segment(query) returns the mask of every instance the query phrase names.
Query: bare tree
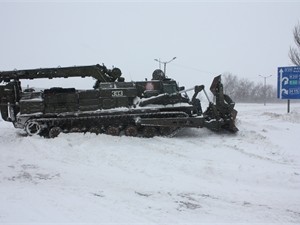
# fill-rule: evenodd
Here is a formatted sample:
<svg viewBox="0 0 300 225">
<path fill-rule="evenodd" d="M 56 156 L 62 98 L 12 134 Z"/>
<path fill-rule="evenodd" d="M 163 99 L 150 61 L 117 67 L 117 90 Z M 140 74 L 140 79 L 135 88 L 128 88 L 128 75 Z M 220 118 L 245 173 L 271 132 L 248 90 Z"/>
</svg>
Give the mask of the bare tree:
<svg viewBox="0 0 300 225">
<path fill-rule="evenodd" d="M 298 23 L 294 28 L 293 32 L 295 44 L 296 44 L 296 47 L 290 47 L 289 56 L 290 59 L 295 65 L 300 66 L 300 23 Z"/>
<path fill-rule="evenodd" d="M 251 95 L 253 100 L 253 102 L 260 102 L 264 97 L 264 85 L 261 83 L 259 83 L 255 85 L 251 91 Z"/>
<path fill-rule="evenodd" d="M 248 102 L 252 100 L 251 91 L 253 89 L 254 85 L 254 83 L 245 78 L 241 78 L 243 79 L 239 79 L 238 88 L 237 86 L 236 93 L 236 97 L 237 101 L 244 102 Z"/>
<path fill-rule="evenodd" d="M 238 84 L 238 80 L 237 76 L 234 75 L 230 73 L 225 73 L 224 75 L 223 73 L 223 78 L 222 82 L 224 87 L 224 93 L 230 96 L 232 96 L 236 93 L 236 89 Z"/>
<path fill-rule="evenodd" d="M 268 102 L 274 102 L 277 100 L 276 95 L 277 97 L 277 92 L 276 88 L 271 85 L 264 86 L 262 83 L 255 84 L 255 83 L 245 78 L 238 78 L 237 76 L 230 73 L 227 73 L 223 74 L 223 80 L 222 80 L 224 87 L 224 92 L 230 96 L 235 102 L 263 102 L 266 98 Z"/>
</svg>

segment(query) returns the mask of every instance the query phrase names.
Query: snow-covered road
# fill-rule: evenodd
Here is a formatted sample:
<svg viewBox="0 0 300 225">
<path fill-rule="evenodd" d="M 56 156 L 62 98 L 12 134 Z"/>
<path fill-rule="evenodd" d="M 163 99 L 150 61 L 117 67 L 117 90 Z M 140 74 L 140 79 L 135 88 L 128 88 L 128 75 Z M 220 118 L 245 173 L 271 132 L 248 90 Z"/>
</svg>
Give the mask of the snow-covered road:
<svg viewBox="0 0 300 225">
<path fill-rule="evenodd" d="M 300 104 L 292 104 L 292 113 L 286 115 L 286 106 L 282 104 L 270 104 L 266 106 L 258 104 L 237 104 L 236 108 L 239 112 L 237 126 L 240 130 L 237 134 L 219 133 L 217 134 L 205 129 L 186 129 L 181 131 L 173 138 L 156 137 L 151 139 L 88 134 L 62 134 L 56 139 L 46 139 L 39 137 L 26 137 L 9 123 L 0 120 L 0 224 L 24 223 L 29 224 L 54 223 L 89 223 L 106 224 L 110 223 L 131 224 L 175 224 L 236 223 L 272 223 L 277 224 L 300 223 Z"/>
</svg>

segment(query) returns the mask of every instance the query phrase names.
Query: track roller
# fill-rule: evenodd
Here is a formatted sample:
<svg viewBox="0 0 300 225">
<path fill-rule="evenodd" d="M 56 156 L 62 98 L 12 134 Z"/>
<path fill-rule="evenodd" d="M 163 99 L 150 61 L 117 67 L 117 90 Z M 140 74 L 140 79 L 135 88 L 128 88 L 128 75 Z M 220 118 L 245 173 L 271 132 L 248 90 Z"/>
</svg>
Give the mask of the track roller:
<svg viewBox="0 0 300 225">
<path fill-rule="evenodd" d="M 114 126 L 109 126 L 106 131 L 107 134 L 110 135 L 115 136 L 119 136 L 120 130 L 118 127 Z"/>
<path fill-rule="evenodd" d="M 101 134 L 101 128 L 97 127 L 92 127 L 88 130 L 90 133 L 94 133 L 98 135 L 100 132 Z"/>
<path fill-rule="evenodd" d="M 138 131 L 137 127 L 133 125 L 130 125 L 126 127 L 125 130 L 125 135 L 128 136 L 136 137 L 138 135 Z"/>
<path fill-rule="evenodd" d="M 52 127 L 49 131 L 49 138 L 54 138 L 58 136 L 62 131 L 63 130 L 59 127 Z"/>
<path fill-rule="evenodd" d="M 78 127 L 72 127 L 69 132 L 72 133 L 80 133 L 82 130 Z"/>
<path fill-rule="evenodd" d="M 28 121 L 25 126 L 25 130 L 27 133 L 27 134 L 31 136 L 36 135 L 40 133 L 42 129 L 41 125 L 37 122 L 33 121 Z"/>
<path fill-rule="evenodd" d="M 162 136 L 167 136 L 172 134 L 175 129 L 176 131 L 176 128 L 170 127 L 161 127 L 160 126 L 159 131 Z"/>
<path fill-rule="evenodd" d="M 144 127 L 143 130 L 143 136 L 149 138 L 151 138 L 155 136 L 156 134 L 157 136 L 157 131 L 155 127 L 154 127 L 148 126 L 150 127 Z"/>
</svg>

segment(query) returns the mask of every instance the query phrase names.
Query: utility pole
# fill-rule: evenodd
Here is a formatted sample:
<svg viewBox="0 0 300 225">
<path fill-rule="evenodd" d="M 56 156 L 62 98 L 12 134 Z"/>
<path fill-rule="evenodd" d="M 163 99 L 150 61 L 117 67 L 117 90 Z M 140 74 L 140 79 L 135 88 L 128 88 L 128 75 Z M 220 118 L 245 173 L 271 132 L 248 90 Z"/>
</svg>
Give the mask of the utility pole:
<svg viewBox="0 0 300 225">
<path fill-rule="evenodd" d="M 159 63 L 159 69 L 161 69 L 161 63 L 160 58 L 158 59 L 153 59 Z"/>
<path fill-rule="evenodd" d="M 171 62 L 177 58 L 178 57 L 173 57 L 171 60 L 167 61 L 162 61 L 159 59 L 153 59 L 158 62 L 159 62 L 159 67 L 161 70 L 161 62 L 164 66 L 164 73 L 166 76 L 166 64 L 170 63 Z"/>
<path fill-rule="evenodd" d="M 264 78 L 264 106 L 266 106 L 266 96 L 267 98 L 266 93 L 266 82 L 267 78 L 271 77 L 273 75 L 266 76 L 258 75 L 263 78 Z"/>
</svg>

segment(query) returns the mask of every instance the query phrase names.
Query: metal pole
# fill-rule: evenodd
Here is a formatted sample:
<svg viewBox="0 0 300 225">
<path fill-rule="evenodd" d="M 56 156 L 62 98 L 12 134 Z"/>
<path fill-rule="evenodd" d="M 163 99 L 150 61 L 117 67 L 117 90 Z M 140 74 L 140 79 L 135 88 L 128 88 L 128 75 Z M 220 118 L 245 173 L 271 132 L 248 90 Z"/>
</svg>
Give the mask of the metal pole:
<svg viewBox="0 0 300 225">
<path fill-rule="evenodd" d="M 287 102 L 287 113 L 290 113 L 290 99 L 288 99 Z"/>
<path fill-rule="evenodd" d="M 171 62 L 177 58 L 178 57 L 173 57 L 171 60 L 163 62 L 159 59 L 161 58 L 157 59 L 153 59 L 158 62 L 159 62 L 159 67 L 161 70 L 161 63 L 164 64 L 164 73 L 166 76 L 166 64 Z"/>
<path fill-rule="evenodd" d="M 159 69 L 161 69 L 161 64 L 160 57 L 158 63 L 159 61 Z"/>
<path fill-rule="evenodd" d="M 160 59 L 153 59 L 159 63 L 159 69 L 161 69 L 161 65 L 162 61 L 161 63 Z"/>
<path fill-rule="evenodd" d="M 266 77 L 264 77 L 264 106 L 266 106 Z"/>
<path fill-rule="evenodd" d="M 266 101 L 267 97 L 266 92 L 266 79 L 272 76 L 273 75 L 268 76 L 264 76 L 260 75 L 259 76 L 264 78 L 264 106 L 266 106 Z"/>
</svg>

